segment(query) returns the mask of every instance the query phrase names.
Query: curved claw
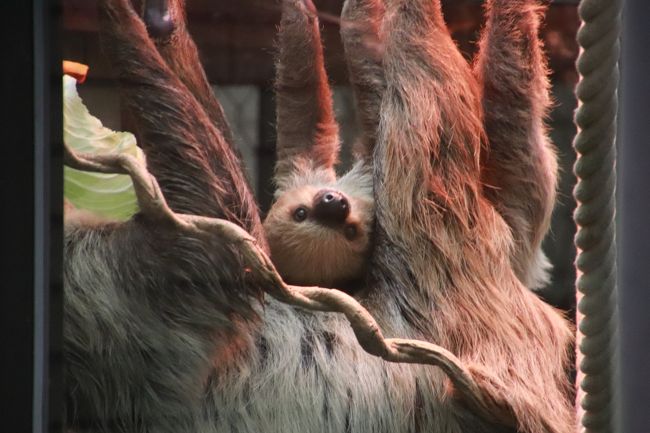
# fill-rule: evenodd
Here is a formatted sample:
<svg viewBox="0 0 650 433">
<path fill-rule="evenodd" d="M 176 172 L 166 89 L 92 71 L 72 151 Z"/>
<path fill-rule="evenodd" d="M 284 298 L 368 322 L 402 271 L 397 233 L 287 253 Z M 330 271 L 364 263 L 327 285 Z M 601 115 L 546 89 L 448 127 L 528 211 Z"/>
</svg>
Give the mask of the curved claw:
<svg viewBox="0 0 650 433">
<path fill-rule="evenodd" d="M 169 4 L 169 0 L 143 0 L 143 19 L 150 37 L 158 39 L 165 39 L 170 37 L 175 30 L 176 26 L 170 11 Z"/>
</svg>

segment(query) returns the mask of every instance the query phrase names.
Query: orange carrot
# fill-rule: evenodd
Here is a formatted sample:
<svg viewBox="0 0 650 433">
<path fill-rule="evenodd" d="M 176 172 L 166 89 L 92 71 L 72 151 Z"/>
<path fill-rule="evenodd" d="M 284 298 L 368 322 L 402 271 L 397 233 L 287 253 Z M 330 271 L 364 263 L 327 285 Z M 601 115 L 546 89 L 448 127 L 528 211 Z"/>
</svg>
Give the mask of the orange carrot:
<svg viewBox="0 0 650 433">
<path fill-rule="evenodd" d="M 83 83 L 86 79 L 89 67 L 86 65 L 80 63 L 69 61 L 63 60 L 63 73 L 67 75 L 71 76 L 76 79 L 79 84 Z"/>
</svg>

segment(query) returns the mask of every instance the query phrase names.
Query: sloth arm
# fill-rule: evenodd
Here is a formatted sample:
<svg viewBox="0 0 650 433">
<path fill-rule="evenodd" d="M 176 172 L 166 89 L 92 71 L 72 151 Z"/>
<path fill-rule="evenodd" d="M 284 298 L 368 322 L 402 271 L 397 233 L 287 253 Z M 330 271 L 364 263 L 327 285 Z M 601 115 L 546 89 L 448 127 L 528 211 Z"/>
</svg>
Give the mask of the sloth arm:
<svg viewBox="0 0 650 433">
<path fill-rule="evenodd" d="M 221 131 L 217 129 L 201 105 L 165 62 L 149 37 L 144 24 L 127 0 L 102 0 L 101 5 L 101 35 L 104 48 L 116 69 L 122 97 L 129 113 L 133 117 L 140 143 L 147 157 L 148 169 L 158 180 L 169 205 L 175 212 L 223 218 L 238 224 L 251 233 L 267 249 L 256 203 L 246 181 L 237 158 Z"/>
<path fill-rule="evenodd" d="M 484 190 L 487 198 L 492 202 L 511 228 L 516 245 L 512 255 L 513 266 L 519 278 L 528 286 L 538 286 L 542 281 L 535 281 L 534 269 L 544 235 L 548 229 L 556 195 L 557 167 L 556 156 L 544 122 L 550 103 L 547 65 L 538 32 L 544 9 L 538 0 L 492 0 L 487 3 L 488 19 L 479 44 L 480 48 L 474 67 L 474 72 L 482 86 L 485 129 L 488 137 L 489 146 L 482 156 Z"/>
<path fill-rule="evenodd" d="M 357 113 L 362 133 L 361 146 L 355 150 L 363 158 L 371 158 L 375 146 L 381 101 L 385 87 L 382 61 L 383 49 L 380 31 L 384 12 L 383 2 L 376 0 L 346 0 L 341 15 L 341 36 L 344 48 L 350 83 L 354 93 L 357 109 Z"/>
<path fill-rule="evenodd" d="M 282 16 L 279 29 L 278 43 L 279 49 L 276 75 L 277 123 L 277 150 L 276 181 L 280 186 L 297 170 L 324 169 L 334 181 L 334 165 L 337 161 L 339 148 L 338 127 L 334 115 L 331 91 L 325 69 L 317 12 L 311 0 L 282 0 Z"/>
</svg>

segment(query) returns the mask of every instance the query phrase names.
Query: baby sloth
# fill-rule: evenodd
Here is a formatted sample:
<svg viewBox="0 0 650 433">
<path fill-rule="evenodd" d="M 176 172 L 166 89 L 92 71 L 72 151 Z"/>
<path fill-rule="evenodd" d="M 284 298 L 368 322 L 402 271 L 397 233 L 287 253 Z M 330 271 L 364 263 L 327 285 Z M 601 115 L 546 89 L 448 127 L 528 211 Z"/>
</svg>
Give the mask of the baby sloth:
<svg viewBox="0 0 650 433">
<path fill-rule="evenodd" d="M 315 8 L 310 1 L 285 2 L 279 33 L 279 50 L 276 81 L 278 146 L 275 179 L 278 188 L 275 194 L 275 201 L 265 220 L 264 225 L 272 259 L 279 272 L 288 283 L 340 288 L 351 292 L 358 289 L 368 261 L 374 210 L 372 184 L 372 172 L 368 149 L 357 149 L 356 163 L 348 173 L 338 179 L 334 168 L 339 152 L 338 127 L 334 117 L 331 92 L 325 70 L 319 26 Z"/>
<path fill-rule="evenodd" d="M 338 179 L 332 179 L 330 174 L 321 169 L 308 170 L 296 176 L 290 183 L 278 190 L 277 197 L 264 223 L 273 261 L 279 272 L 288 283 L 306 285 L 315 285 L 353 290 L 364 273 L 368 256 L 374 211 L 372 191 L 372 175 L 368 166 L 359 161 L 350 172 Z"/>
</svg>

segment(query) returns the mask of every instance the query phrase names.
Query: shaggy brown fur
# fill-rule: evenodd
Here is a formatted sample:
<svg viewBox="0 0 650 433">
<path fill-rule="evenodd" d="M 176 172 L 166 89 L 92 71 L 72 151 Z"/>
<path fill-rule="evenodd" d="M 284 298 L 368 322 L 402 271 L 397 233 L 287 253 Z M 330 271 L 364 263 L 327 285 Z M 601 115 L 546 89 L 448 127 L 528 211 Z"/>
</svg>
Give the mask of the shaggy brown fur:
<svg viewBox="0 0 650 433">
<path fill-rule="evenodd" d="M 414 328 L 423 336 L 447 347 L 471 365 L 480 366 L 477 378 L 497 396 L 506 399 L 526 431 L 571 431 L 573 427 L 565 371 L 571 332 L 565 321 L 527 289 L 517 277 L 509 258 L 517 255 L 510 228 L 483 193 L 480 162 L 481 146 L 485 141 L 480 86 L 451 39 L 444 23 L 439 1 L 421 0 L 394 0 L 386 2 L 384 67 L 386 90 L 382 103 L 375 156 L 374 185 L 377 204 L 377 247 L 371 264 L 373 297 L 378 300 L 391 294 L 401 300 L 402 310 Z M 502 41 L 491 37 L 502 34 L 494 28 L 503 24 L 499 19 L 507 2 L 491 2 L 491 18 L 485 31 L 484 47 L 493 46 L 502 53 L 510 47 L 497 48 Z M 525 29 L 535 28 L 539 18 L 534 12 L 520 14 L 518 24 Z M 519 68 L 532 68 L 533 79 L 544 82 L 542 66 L 519 62 Z M 537 35 L 529 31 L 520 37 L 535 51 L 539 51 Z M 529 84 L 496 75 L 493 80 L 524 88 Z M 538 5 L 534 0 L 518 3 L 518 9 L 529 10 Z M 532 78 L 521 70 L 521 80 Z M 538 120 L 542 112 L 528 114 Z"/>
<path fill-rule="evenodd" d="M 279 54 L 276 85 L 278 136 L 278 165 L 276 169 L 277 183 L 282 184 L 285 177 L 290 177 L 298 165 L 308 164 L 328 170 L 333 177 L 339 147 L 338 126 L 335 122 L 331 94 L 325 70 L 318 21 L 313 4 L 309 1 L 296 7 L 290 2 L 284 2 L 279 35 Z"/>
<path fill-rule="evenodd" d="M 375 146 L 377 129 L 379 118 L 379 110 L 384 91 L 383 71 L 382 66 L 383 46 L 381 35 L 381 21 L 384 14 L 384 6 L 382 2 L 367 0 L 353 2 L 344 2 L 341 18 L 341 36 L 346 56 L 350 80 L 358 109 L 357 114 L 361 130 L 361 146 L 357 146 L 357 153 L 362 157 L 370 159 Z"/>
<path fill-rule="evenodd" d="M 147 29 L 156 45 L 161 56 L 173 72 L 183 83 L 202 106 L 215 125 L 216 129 L 222 133 L 226 142 L 232 143 L 232 133 L 224 114 L 223 109 L 215 97 L 204 71 L 200 64 L 199 55 L 195 44 L 187 30 L 184 4 L 185 0 L 148 0 L 142 2 L 143 12 Z M 158 20 L 151 22 L 146 20 L 147 15 L 160 16 L 160 10 L 168 10 L 168 20 Z"/>
<path fill-rule="evenodd" d="M 542 287 L 547 281 L 548 262 L 541 251 L 541 243 L 548 229 L 555 200 L 557 163 L 544 123 L 544 119 L 550 103 L 546 64 L 538 34 L 539 26 L 544 9 L 538 3 L 524 0 L 496 0 L 488 3 L 489 20 L 480 42 L 480 51 L 474 66 L 474 71 L 482 86 L 485 129 L 489 138 L 489 150 L 483 154 L 482 166 L 486 197 L 491 201 L 511 228 L 515 244 L 512 257 L 514 270 L 526 285 L 533 288 Z"/>
<path fill-rule="evenodd" d="M 546 173 L 540 182 L 553 178 L 552 154 L 540 150 L 539 141 L 526 142 L 519 129 L 497 128 L 495 109 L 528 121 L 520 128 L 539 132 L 547 91 L 536 29 L 539 11 L 536 0 L 521 0 L 515 10 L 508 1 L 492 0 L 479 66 L 495 75 L 474 74 L 453 43 L 444 24 L 438 0 L 346 0 L 342 33 L 360 112 L 366 149 L 360 164 L 372 171 L 376 220 L 364 292 L 357 295 L 388 336 L 426 339 L 449 349 L 466 364 L 478 385 L 516 417 L 516 427 L 487 422 L 469 411 L 437 368 L 386 363 L 361 351 L 345 321 L 337 314 L 312 314 L 268 300 L 259 302 L 261 289 L 248 274 L 235 246 L 201 240 L 139 215 L 124 224 L 67 222 L 65 255 L 67 395 L 70 427 L 78 431 L 155 432 L 315 432 L 319 431 L 464 433 L 483 432 L 570 433 L 574 425 L 565 372 L 571 340 L 570 328 L 560 314 L 538 299 L 520 280 L 532 266 L 529 252 L 539 246 L 530 233 L 543 231 L 546 215 L 531 215 L 521 201 L 532 194 L 535 206 L 545 209 L 551 193 L 528 194 L 507 173 L 496 196 L 482 182 L 506 167 L 508 142 L 513 139 L 513 161 Z M 264 243 L 264 232 L 236 158 L 223 132 L 224 118 L 209 109 L 213 97 L 199 94 L 207 85 L 184 25 L 175 21 L 171 37 L 159 37 L 157 49 L 128 0 L 102 0 L 103 38 L 118 72 L 125 102 L 132 109 L 151 172 L 157 177 L 171 207 L 178 212 L 223 217 L 242 225 Z M 280 64 L 291 61 L 291 53 L 306 53 L 298 69 L 279 69 L 280 183 L 300 173 L 336 182 L 331 176 L 337 146 L 329 93 L 319 50 L 317 23 L 310 1 L 283 0 Z M 507 101 L 511 94 L 496 87 L 533 90 L 526 101 Z M 507 55 L 511 43 L 531 48 Z M 507 22 L 526 32 L 500 30 Z M 519 239 L 531 239 L 527 248 L 518 247 Z M 527 158 L 526 143 L 538 152 Z M 539 188 L 550 192 L 552 181 Z M 518 103 L 537 108 L 526 111 Z"/>
</svg>

